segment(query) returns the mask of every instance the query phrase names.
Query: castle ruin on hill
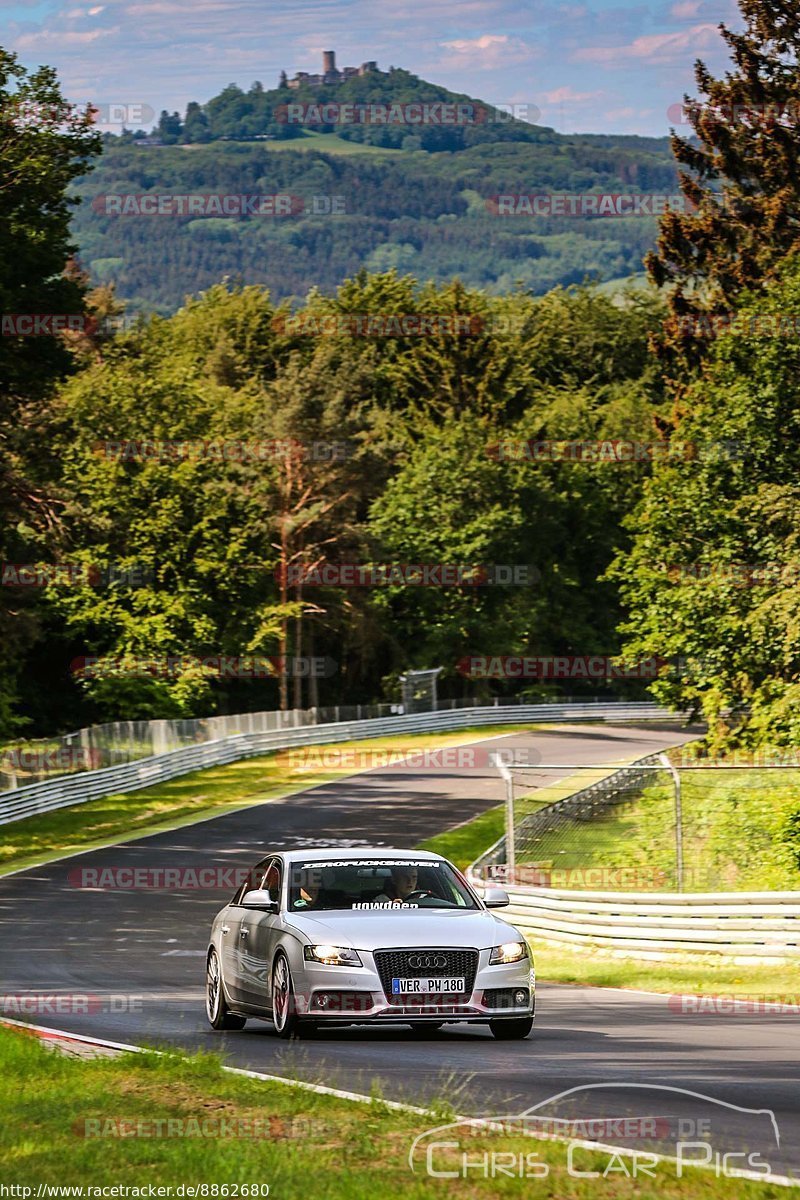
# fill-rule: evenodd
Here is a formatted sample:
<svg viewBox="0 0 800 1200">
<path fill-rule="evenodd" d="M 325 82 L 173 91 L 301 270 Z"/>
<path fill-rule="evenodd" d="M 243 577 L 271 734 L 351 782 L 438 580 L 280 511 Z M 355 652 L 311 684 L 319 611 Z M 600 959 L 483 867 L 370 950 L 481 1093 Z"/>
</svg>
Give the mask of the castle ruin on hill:
<svg viewBox="0 0 800 1200">
<path fill-rule="evenodd" d="M 377 62 L 373 61 L 364 62 L 358 67 L 345 67 L 341 70 L 337 69 L 335 61 L 335 52 L 331 50 L 323 51 L 322 73 L 318 74 L 310 74 L 299 70 L 291 80 L 286 80 L 285 72 L 281 73 L 281 86 L 296 89 L 304 85 L 313 86 L 333 85 L 345 82 L 353 77 L 362 76 L 378 71 Z"/>
</svg>

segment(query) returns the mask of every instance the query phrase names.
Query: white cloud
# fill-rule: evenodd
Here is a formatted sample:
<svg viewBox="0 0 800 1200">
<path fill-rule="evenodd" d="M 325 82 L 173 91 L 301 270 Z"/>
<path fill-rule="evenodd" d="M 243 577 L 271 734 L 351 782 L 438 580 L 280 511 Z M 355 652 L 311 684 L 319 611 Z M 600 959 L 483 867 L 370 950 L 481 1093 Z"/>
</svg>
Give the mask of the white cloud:
<svg viewBox="0 0 800 1200">
<path fill-rule="evenodd" d="M 552 105 L 573 104 L 579 104 L 584 102 L 601 98 L 605 94 L 602 90 L 587 92 L 580 92 L 567 85 L 541 94 L 543 100 Z"/>
<path fill-rule="evenodd" d="M 733 0 L 677 0 L 669 9 L 669 16 L 673 19 L 679 21 L 729 21 L 735 18 L 737 14 L 737 7 Z"/>
<path fill-rule="evenodd" d="M 21 50 L 36 49 L 61 45 L 87 45 L 101 38 L 115 37 L 119 30 L 118 26 L 104 30 L 78 31 L 67 31 L 43 30 L 33 33 L 21 35 L 16 42 L 16 49 Z"/>
<path fill-rule="evenodd" d="M 623 61 L 638 60 L 644 63 L 685 63 L 692 60 L 699 52 L 720 48 L 721 40 L 717 26 L 710 24 L 699 24 L 683 31 L 646 35 L 637 38 L 629 44 L 620 46 L 594 46 L 576 50 L 573 56 L 575 60 L 593 62 L 604 65 L 615 65 Z"/>
<path fill-rule="evenodd" d="M 486 34 L 474 39 L 460 39 L 440 43 L 446 52 L 438 65 L 443 69 L 495 70 L 524 62 L 535 57 L 535 51 L 521 39 L 504 35 Z"/>
</svg>

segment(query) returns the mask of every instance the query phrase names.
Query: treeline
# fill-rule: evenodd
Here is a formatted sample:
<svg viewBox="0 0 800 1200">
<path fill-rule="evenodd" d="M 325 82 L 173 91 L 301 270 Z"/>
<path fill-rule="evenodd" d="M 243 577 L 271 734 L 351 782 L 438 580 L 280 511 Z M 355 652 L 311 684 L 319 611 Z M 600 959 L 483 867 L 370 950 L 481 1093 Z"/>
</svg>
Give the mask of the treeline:
<svg viewBox="0 0 800 1200">
<path fill-rule="evenodd" d="M 441 157 L 344 155 L 273 150 L 223 143 L 191 150 L 107 145 L 99 164 L 77 189 L 82 200 L 73 225 L 84 264 L 97 281 L 112 282 L 131 311 L 174 312 L 186 297 L 224 278 L 266 286 L 274 298 L 302 300 L 312 286 L 331 291 L 362 268 L 378 272 L 393 268 L 439 282 L 458 277 L 468 285 L 503 294 L 520 285 L 539 295 L 558 285 L 624 278 L 641 270 L 641 256 L 655 244 L 656 220 L 650 217 L 580 218 L 491 215 L 491 198 L 501 193 L 677 192 L 675 170 L 661 147 L 638 152 L 566 139 L 558 140 L 528 145 L 493 146 Z M 106 214 L 100 197 L 211 193 L 222 195 L 287 193 L 298 197 L 304 210 L 287 216 L 147 216 Z M 332 196 L 344 212 L 325 213 Z"/>
<path fill-rule="evenodd" d="M 162 111 L 155 135 L 163 145 L 205 143 L 222 139 L 245 140 L 264 138 L 282 141 L 301 137 L 305 128 L 348 141 L 389 149 L 457 152 L 472 146 L 509 142 L 534 143 L 554 133 L 475 99 L 424 80 L 407 71 L 395 68 L 388 72 L 373 71 L 337 84 L 314 86 L 303 84 L 291 89 L 285 84 L 266 89 L 261 81 L 255 81 L 246 92 L 233 82 L 205 103 L 190 101 L 182 118 L 179 113 Z M 411 123 L 382 121 L 344 124 L 323 121 L 324 113 L 312 114 L 309 125 L 288 118 L 287 104 L 325 107 L 331 105 L 426 105 L 436 104 L 467 105 L 468 115 L 462 123 Z M 126 131 L 120 136 L 126 141 L 137 140 L 137 134 Z"/>
<path fill-rule="evenodd" d="M 5 587 L 4 594 L 25 612 L 13 655 L 17 713 L 31 718 L 35 730 L 92 720 L 276 707 L 280 681 L 219 680 L 215 662 L 256 656 L 324 659 L 326 670 L 316 682 L 289 674 L 283 699 L 291 704 L 360 702 L 396 696 L 398 674 L 412 667 L 444 666 L 442 688 L 453 696 L 518 692 L 520 680 L 471 678 L 462 661 L 468 654 L 502 656 L 528 646 L 541 654 L 608 656 L 618 649 L 615 588 L 599 579 L 624 539 L 620 527 L 647 469 L 642 463 L 535 461 L 495 447 L 542 439 L 653 440 L 652 409 L 660 394 L 647 353 L 647 335 L 659 322 L 655 302 L 636 297 L 623 307 L 581 291 L 492 301 L 457 284 L 439 288 L 390 273 L 352 279 L 333 298 L 313 297 L 298 314 L 275 306 L 263 289 L 214 287 L 169 319 L 153 318 L 99 346 L 85 346 L 83 367 L 57 390 L 46 458 L 62 516 L 50 548 L 55 564 L 43 587 Z M 501 571 L 498 584 L 431 585 L 341 586 L 314 575 L 322 565 L 423 564 Z M 358 334 L 363 313 L 376 321 L 416 315 L 436 320 L 433 332 Z M 598 690 L 579 675 L 571 682 L 527 680 L 530 695 Z M 6 561 L 29 562 L 34 548 L 19 528 L 5 542 Z"/>
</svg>

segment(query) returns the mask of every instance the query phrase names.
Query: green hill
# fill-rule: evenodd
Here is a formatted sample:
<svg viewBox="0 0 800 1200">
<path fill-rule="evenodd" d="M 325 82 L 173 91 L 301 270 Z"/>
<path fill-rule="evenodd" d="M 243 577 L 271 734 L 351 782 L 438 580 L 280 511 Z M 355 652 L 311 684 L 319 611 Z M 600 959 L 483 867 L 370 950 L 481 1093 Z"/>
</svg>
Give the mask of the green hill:
<svg viewBox="0 0 800 1200">
<path fill-rule="evenodd" d="M 369 73 L 336 86 L 265 89 L 257 83 L 246 93 L 232 85 L 204 105 L 190 104 L 184 118 L 163 113 L 157 141 L 141 136 L 106 137 L 103 160 L 78 188 L 83 201 L 73 222 L 82 262 L 96 279 L 113 280 L 131 310 L 174 311 L 185 298 L 225 278 L 267 285 L 276 298 L 301 298 L 313 285 L 329 291 L 362 268 L 381 270 L 394 267 L 424 279 L 445 280 L 455 276 L 495 294 L 521 285 L 539 294 L 560 283 L 619 280 L 640 271 L 642 254 L 655 242 L 655 217 L 498 216 L 492 198 L 502 194 L 676 193 L 676 172 L 667 140 L 627 136 L 561 135 L 548 128 L 508 118 L 493 120 L 490 107 L 400 71 Z M 290 104 L 463 104 L 482 115 L 475 124 L 418 129 L 369 124 L 306 128 L 279 119 L 281 107 Z M 221 209 L 170 216 L 113 215 L 120 197 L 267 195 L 294 196 L 289 215 L 231 215 Z"/>
</svg>

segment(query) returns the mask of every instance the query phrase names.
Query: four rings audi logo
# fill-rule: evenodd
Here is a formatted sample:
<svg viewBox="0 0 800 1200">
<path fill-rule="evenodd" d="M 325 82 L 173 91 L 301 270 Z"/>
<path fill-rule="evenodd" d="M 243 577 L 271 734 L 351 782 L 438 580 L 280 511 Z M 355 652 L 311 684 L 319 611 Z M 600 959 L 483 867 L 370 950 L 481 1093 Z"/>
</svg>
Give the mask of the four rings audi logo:
<svg viewBox="0 0 800 1200">
<path fill-rule="evenodd" d="M 429 970 L 436 968 L 446 968 L 447 964 L 446 956 L 442 954 L 417 954 L 409 957 L 408 963 L 410 968 L 415 969 Z"/>
</svg>

